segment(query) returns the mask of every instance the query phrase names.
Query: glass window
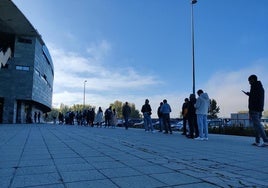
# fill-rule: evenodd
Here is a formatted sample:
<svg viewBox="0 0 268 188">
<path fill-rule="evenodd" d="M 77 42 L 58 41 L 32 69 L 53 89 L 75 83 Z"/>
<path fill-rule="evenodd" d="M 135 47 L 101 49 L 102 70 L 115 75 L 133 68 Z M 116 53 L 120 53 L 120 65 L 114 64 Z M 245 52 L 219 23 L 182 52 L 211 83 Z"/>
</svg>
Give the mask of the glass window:
<svg viewBox="0 0 268 188">
<path fill-rule="evenodd" d="M 21 66 L 17 65 L 16 68 L 16 70 L 27 71 L 31 70 L 30 69 L 30 67 L 28 66 Z"/>
</svg>

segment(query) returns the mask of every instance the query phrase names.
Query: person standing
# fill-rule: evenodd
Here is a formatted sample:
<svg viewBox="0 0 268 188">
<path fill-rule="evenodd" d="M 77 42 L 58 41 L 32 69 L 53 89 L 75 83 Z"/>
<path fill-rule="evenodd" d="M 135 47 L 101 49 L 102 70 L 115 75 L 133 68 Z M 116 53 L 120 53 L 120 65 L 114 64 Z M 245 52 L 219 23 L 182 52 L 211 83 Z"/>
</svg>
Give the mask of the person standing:
<svg viewBox="0 0 268 188">
<path fill-rule="evenodd" d="M 115 107 L 112 111 L 111 123 L 111 127 L 114 128 L 117 126 L 117 114 L 115 109 Z"/>
<path fill-rule="evenodd" d="M 40 123 L 40 120 L 41 114 L 39 110 L 37 117 L 38 115 L 38 123 Z"/>
<path fill-rule="evenodd" d="M 263 126 L 260 121 L 264 107 L 264 89 L 261 82 L 258 79 L 256 75 L 250 75 L 248 79 L 250 86 L 251 84 L 250 92 L 247 92 L 243 91 L 245 94 L 249 96 L 248 101 L 248 105 L 250 122 L 252 123 L 255 130 L 255 143 L 253 143 L 253 145 L 260 146 L 268 146 L 268 139 L 264 130 Z M 260 143 L 260 139 L 261 137 L 264 143 L 262 144 Z"/>
<path fill-rule="evenodd" d="M 196 104 L 194 105 L 196 109 L 197 121 L 199 132 L 199 137 L 195 138 L 197 140 L 208 140 L 208 129 L 207 118 L 207 114 L 209 109 L 210 101 L 207 93 L 204 93 L 203 90 L 199 89 L 197 92 L 198 96 L 199 96 L 196 101 Z"/>
<path fill-rule="evenodd" d="M 102 127 L 103 117 L 103 112 L 101 107 L 99 107 L 99 108 L 96 115 L 96 124 L 98 128 L 99 126 Z"/>
<path fill-rule="evenodd" d="M 89 111 L 89 123 L 88 121 L 89 126 L 94 127 L 95 113 L 95 109 L 93 108 L 92 107 Z"/>
<path fill-rule="evenodd" d="M 163 117 L 163 121 L 165 132 L 163 133 L 168 134 L 168 130 L 169 131 L 171 135 L 172 133 L 170 122 L 170 116 L 171 108 L 169 104 L 168 104 L 166 99 L 164 99 L 163 102 L 163 104 L 161 108 L 161 112 Z"/>
<path fill-rule="evenodd" d="M 183 131 L 182 135 L 186 135 L 187 131 L 186 126 L 187 125 L 188 107 L 189 100 L 190 99 L 186 98 L 185 97 L 184 102 L 182 106 L 182 110 L 183 122 Z"/>
<path fill-rule="evenodd" d="M 105 113 L 105 129 L 107 125 L 109 128 L 111 124 L 112 112 L 112 106 L 108 106 L 110 107 L 106 109 L 104 115 Z"/>
<path fill-rule="evenodd" d="M 128 102 L 125 102 L 125 106 L 124 104 L 122 110 L 124 121 L 125 129 L 128 130 L 128 126 L 129 122 L 128 124 L 130 113 L 131 115 L 131 109 L 129 105 L 128 106 Z"/>
<path fill-rule="evenodd" d="M 37 123 L 37 112 L 35 112 L 34 115 L 34 122 Z"/>
<path fill-rule="evenodd" d="M 59 124 L 62 125 L 64 122 L 64 118 L 62 113 L 60 111 L 58 115 Z"/>
<path fill-rule="evenodd" d="M 161 108 L 163 104 L 163 102 L 160 102 L 160 106 L 158 108 L 157 112 L 159 120 L 159 132 L 162 132 L 163 130 L 163 116 L 162 118 L 163 115 L 161 111 Z"/>
<path fill-rule="evenodd" d="M 191 138 L 197 138 L 199 135 L 198 127 L 197 122 L 196 110 L 194 106 L 196 102 L 195 94 L 190 94 L 188 106 L 188 115 L 187 115 L 189 127 L 189 135 L 186 137 Z"/>
<path fill-rule="evenodd" d="M 152 111 L 148 98 L 147 100 L 146 98 L 145 103 L 142 107 L 141 112 L 142 112 L 144 117 L 144 122 L 145 130 L 147 133 L 150 129 L 153 133 L 154 132 L 154 128 L 153 127 L 151 117 Z"/>
</svg>

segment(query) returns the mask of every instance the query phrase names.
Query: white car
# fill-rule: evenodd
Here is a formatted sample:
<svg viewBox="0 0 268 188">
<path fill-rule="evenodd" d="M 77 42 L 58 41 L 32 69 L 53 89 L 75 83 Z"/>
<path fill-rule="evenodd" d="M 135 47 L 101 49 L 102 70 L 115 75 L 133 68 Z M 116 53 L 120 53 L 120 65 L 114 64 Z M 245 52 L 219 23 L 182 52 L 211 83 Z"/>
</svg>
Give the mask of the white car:
<svg viewBox="0 0 268 188">
<path fill-rule="evenodd" d="M 178 130 L 178 131 L 182 130 L 183 126 L 183 121 L 178 121 L 180 122 L 173 123 L 171 124 L 171 128 L 174 130 Z"/>
<path fill-rule="evenodd" d="M 133 124 L 133 127 L 140 127 L 140 128 L 144 126 L 144 121 L 143 120 L 139 122 Z"/>
</svg>

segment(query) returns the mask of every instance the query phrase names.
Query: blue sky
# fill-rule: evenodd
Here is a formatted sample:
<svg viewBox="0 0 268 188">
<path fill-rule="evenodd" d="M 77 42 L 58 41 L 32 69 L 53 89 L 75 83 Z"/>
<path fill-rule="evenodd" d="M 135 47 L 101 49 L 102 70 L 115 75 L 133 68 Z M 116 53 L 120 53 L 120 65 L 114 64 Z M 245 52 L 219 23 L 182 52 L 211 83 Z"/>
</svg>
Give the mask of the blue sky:
<svg viewBox="0 0 268 188">
<path fill-rule="evenodd" d="M 65 0 L 26 0 L 12 0 L 29 20 L 42 36 L 51 54 L 54 64 L 55 71 L 53 101 L 53 106 L 58 107 L 60 103 L 70 105 L 83 103 L 84 80 L 86 80 L 86 104 L 106 108 L 116 100 L 133 102 L 140 111 L 145 99 L 149 99 L 153 109 L 153 116 L 155 116 L 159 102 L 166 98 L 172 109 L 171 117 L 178 117 L 184 98 L 189 96 L 192 91 L 192 62 L 191 39 L 191 0 L 79 0 L 75 1 Z M 229 117 L 231 113 L 247 110 L 247 98 L 240 90 L 250 90 L 247 79 L 250 74 L 256 74 L 262 82 L 266 91 L 268 83 L 268 0 L 199 0 L 194 6 L 195 40 L 196 86 L 196 90 L 201 89 L 208 93 L 209 97 L 216 100 L 221 110 L 220 116 Z"/>
</svg>

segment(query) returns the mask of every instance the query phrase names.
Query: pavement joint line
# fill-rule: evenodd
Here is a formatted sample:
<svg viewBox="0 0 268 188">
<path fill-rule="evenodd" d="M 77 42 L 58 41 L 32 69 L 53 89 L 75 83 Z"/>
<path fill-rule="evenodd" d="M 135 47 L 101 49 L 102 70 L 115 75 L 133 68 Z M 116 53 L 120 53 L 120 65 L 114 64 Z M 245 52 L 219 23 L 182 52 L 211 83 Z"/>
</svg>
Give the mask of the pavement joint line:
<svg viewBox="0 0 268 188">
<path fill-rule="evenodd" d="M 50 130 L 49 130 L 51 134 L 52 134 L 57 138 L 71 150 L 79 156 L 88 164 L 89 164 L 87 160 L 86 161 L 85 157 L 81 156 L 78 152 L 75 151 L 77 150 L 75 150 L 65 142 L 61 139 L 55 134 Z M 93 166 L 96 171 L 97 171 L 112 182 L 113 184 L 119 187 L 120 186 L 115 183 L 117 182 L 115 182 L 103 173 L 98 169 L 97 168 Z M 70 137 L 75 140 L 76 140 L 76 138 L 69 136 Z M 84 143 L 82 144 L 85 144 L 86 146 L 90 146 Z M 62 179 L 64 180 L 63 177 Z"/>
<path fill-rule="evenodd" d="M 119 162 L 125 165 L 134 170 L 136 170 L 140 172 L 140 173 L 144 173 L 143 172 L 136 169 L 132 168 L 132 166 L 127 165 L 129 164 L 123 163 L 121 161 Z M 111 179 L 101 172 L 99 173 L 101 173 L 116 185 L 118 186 L 120 185 L 118 185 Z M 148 177 L 149 176 L 157 181 L 161 182 L 161 183 L 165 184 L 165 183 L 155 178 L 150 176 L 149 174 Z M 112 156 L 109 156 L 102 152 L 102 154 L 106 156 L 110 157 Z M 120 141 L 120 140 L 113 138 L 111 138 L 109 139 L 116 140 Z M 111 147 L 111 146 L 104 143 L 101 143 L 107 146 Z M 102 136 L 98 136 L 98 137 L 105 138 L 107 137 Z M 87 143 L 83 143 L 84 145 L 89 146 Z M 151 163 L 154 164 L 156 164 L 151 162 L 152 161 L 146 161 Z M 119 149 L 114 147 L 112 147 L 117 150 Z M 146 175 L 148 174 L 142 174 L 146 176 L 148 176 Z M 146 152 L 146 149 L 145 151 L 141 150 L 141 151 Z M 80 134 L 80 136 L 84 138 L 84 136 L 81 136 Z M 143 158 L 138 157 L 141 159 Z M 115 158 L 112 159 L 116 160 Z M 75 139 L 77 138 L 72 138 Z M 155 153 L 157 152 L 152 152 Z M 124 143 L 126 143 L 125 141 Z M 82 156 L 81 157 L 82 159 Z"/>
<path fill-rule="evenodd" d="M 136 147 L 135 144 L 126 144 L 128 142 L 124 141 L 123 142 L 123 143 L 127 145 L 129 147 L 133 148 L 137 150 L 139 150 L 143 152 L 153 154 L 157 154 L 157 152 L 151 151 L 149 149 L 141 147 Z M 205 180 L 204 178 L 203 181 L 207 183 L 213 185 L 217 185 L 215 184 Z M 202 160 L 207 161 L 209 160 L 205 158 L 201 158 L 198 160 Z M 147 160 L 147 162 L 149 162 L 153 164 L 156 164 L 152 162 L 153 161 Z M 223 175 L 220 176 L 223 178 L 228 178 Z M 150 175 L 147 175 L 151 177 L 151 178 L 155 179 L 156 178 L 150 176 Z M 156 179 L 158 181 L 160 181 L 160 182 L 165 184 L 165 183 L 161 181 L 159 180 Z M 116 140 L 117 140 L 119 139 L 113 138 L 111 139 Z M 106 138 L 107 137 L 101 136 L 102 138 Z M 202 168 L 200 168 L 200 170 L 205 170 Z M 183 174 L 185 173 L 183 173 L 184 172 L 178 171 Z M 165 158 L 169 160 L 169 158 L 167 157 Z M 165 157 L 160 155 L 159 155 L 161 157 Z M 83 143 L 86 145 L 89 145 L 87 144 Z M 194 177 L 194 178 L 196 177 L 192 176 L 190 177 Z M 104 144 L 105 146 L 105 143 L 101 143 Z M 141 173 L 143 172 L 141 171 L 140 171 Z M 169 169 L 172 170 L 174 169 Z M 148 174 L 143 174 L 146 175 Z M 185 174 L 186 175 L 187 175 L 189 174 Z M 83 135 L 82 137 L 84 137 Z M 138 155 L 137 157 L 139 157 Z M 169 162 L 171 162 L 170 160 Z M 167 168 L 166 166 L 165 168 Z"/>
<path fill-rule="evenodd" d="M 28 131 L 28 133 L 25 141 L 23 145 L 23 148 L 20 155 L 17 165 L 14 167 L 13 167 L 14 169 L 12 177 L 10 180 L 8 187 L 9 188 L 11 188 L 12 185 L 16 174 L 17 170 L 20 166 L 20 164 L 25 148 L 25 147 L 28 142 L 31 131 L 31 127 Z"/>
<path fill-rule="evenodd" d="M 268 187 L 268 179 L 264 176 L 268 174 L 267 167 L 267 159 L 263 157 L 267 154 L 266 148 L 260 148 L 251 146 L 248 142 L 255 138 L 217 135 L 210 135 L 211 139 L 207 142 L 197 142 L 193 140 L 186 139 L 178 134 L 168 136 L 160 134 L 146 134 L 139 130 L 134 129 L 130 131 L 126 132 L 121 129 L 101 129 L 73 126 L 37 125 L 31 125 L 16 125 L 4 126 L 0 125 L 0 147 L 3 151 L 7 149 L 7 155 L 0 156 L 3 162 L 8 161 L 7 165 L 0 167 L 0 172 L 10 172 L 10 177 L 6 185 L 9 188 L 19 186 L 24 177 L 20 173 L 20 167 L 32 168 L 33 169 L 41 165 L 48 166 L 54 164 L 54 178 L 49 181 L 40 180 L 36 181 L 25 180 L 21 185 L 33 187 L 38 185 L 43 187 L 51 185 L 69 187 L 69 183 L 73 185 L 90 183 L 96 185 L 95 180 L 101 182 L 105 182 L 112 186 L 121 187 L 128 182 L 121 184 L 120 180 L 142 180 L 142 177 L 160 187 L 190 186 L 201 185 L 217 187 Z M 67 175 L 67 181 L 56 181 L 61 175 L 65 177 L 65 169 L 59 169 L 58 165 L 63 167 L 67 164 L 84 164 L 83 161 L 91 166 L 83 169 L 88 171 L 92 170 L 101 175 L 93 180 L 87 180 Z M 170 177 L 188 177 L 190 181 L 176 180 L 168 182 L 170 172 Z M 119 176 L 109 175 L 113 168 L 123 169 L 116 172 L 122 173 Z M 41 153 L 40 160 L 33 149 L 38 149 L 39 144 Z M 128 173 L 124 176 L 124 168 L 126 170 L 130 168 L 136 172 Z M 42 154 L 47 152 L 46 156 L 51 158 L 42 161 Z M 72 157 L 77 155 L 77 163 L 73 163 Z M 32 174 L 42 176 L 42 172 L 37 174 L 33 170 Z M 59 153 L 63 150 L 63 155 L 54 155 Z M 97 161 L 93 158 L 101 156 Z M 35 160 L 31 166 L 31 158 Z M 118 158 L 122 153 L 123 159 Z M 80 167 L 76 166 L 76 170 L 78 171 Z M 86 155 L 88 150 L 91 155 Z M 27 172 L 25 178 L 29 178 Z M 140 184 L 138 182 L 132 186 Z M 56 175 L 55 167 L 58 174 Z M 131 160 L 123 160 L 129 158 Z M 82 168 L 79 172 L 83 172 Z"/>
<path fill-rule="evenodd" d="M 58 181 L 60 182 L 58 183 L 62 183 L 65 188 L 67 188 L 67 187 L 64 181 L 63 182 L 63 178 L 55 162 L 53 155 L 52 155 L 50 150 L 44 137 L 43 133 L 40 128 L 39 126 L 38 128 L 40 133 L 42 137 L 44 143 L 47 149 L 52 160 L 58 174 L 60 178 Z"/>
<path fill-rule="evenodd" d="M 112 138 L 112 140 L 117 140 L 127 145 L 128 146 L 137 150 L 139 150 L 146 153 L 154 154 L 158 154 L 158 156 L 163 157 L 165 156 L 162 156 L 156 152 L 151 150 L 151 151 L 146 148 L 139 147 L 135 147 L 135 144 L 130 144 L 128 142 L 119 140 L 115 138 Z M 151 174 L 144 174 L 142 175 L 149 176 L 157 181 L 162 182 L 160 183 L 166 184 L 166 183 L 159 180 L 151 176 L 149 175 Z M 137 170 L 137 169 L 132 168 L 132 167 L 125 163 L 122 163 L 125 165 L 135 170 Z M 146 160 L 146 161 L 155 165 L 157 164 L 149 160 Z M 168 169 L 174 171 L 173 169 L 168 168 L 164 166 L 161 166 Z M 84 144 L 88 146 L 90 146 L 86 143 L 82 143 Z M 138 170 L 140 173 L 144 173 L 143 172 Z M 100 137 L 104 138 L 106 137 L 102 136 Z M 101 154 L 105 155 L 107 154 L 103 153 Z M 140 156 L 136 156 L 138 157 L 141 159 Z M 105 145 L 107 144 L 103 143 L 101 143 Z M 85 136 L 80 136 L 83 137 Z M 106 145 L 109 146 L 111 145 Z M 119 148 L 114 148 L 117 149 Z M 126 144 L 127 142 L 128 144 Z M 135 156 L 137 155 L 133 155 Z M 114 160 L 116 160 L 115 158 Z"/>
</svg>

